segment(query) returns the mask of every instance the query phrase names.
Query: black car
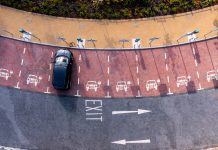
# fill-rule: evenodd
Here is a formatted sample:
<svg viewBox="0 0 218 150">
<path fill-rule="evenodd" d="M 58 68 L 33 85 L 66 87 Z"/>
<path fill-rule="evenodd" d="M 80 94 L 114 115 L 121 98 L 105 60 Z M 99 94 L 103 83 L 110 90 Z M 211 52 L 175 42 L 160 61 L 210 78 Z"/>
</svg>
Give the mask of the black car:
<svg viewBox="0 0 218 150">
<path fill-rule="evenodd" d="M 71 82 L 71 76 L 72 66 L 73 56 L 71 52 L 69 50 L 65 49 L 61 49 L 56 52 L 55 57 L 53 69 L 53 74 L 52 83 L 55 89 L 65 90 L 70 88 Z"/>
</svg>

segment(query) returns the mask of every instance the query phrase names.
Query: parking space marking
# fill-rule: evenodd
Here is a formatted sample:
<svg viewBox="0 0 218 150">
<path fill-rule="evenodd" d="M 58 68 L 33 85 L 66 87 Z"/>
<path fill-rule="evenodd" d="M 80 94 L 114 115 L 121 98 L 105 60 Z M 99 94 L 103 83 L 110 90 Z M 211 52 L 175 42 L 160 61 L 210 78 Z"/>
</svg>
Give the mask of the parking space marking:
<svg viewBox="0 0 218 150">
<path fill-rule="evenodd" d="M 21 63 L 22 66 L 24 62 L 24 61 L 22 58 Z"/>
<path fill-rule="evenodd" d="M 110 82 L 108 78 L 107 82 L 107 86 L 110 86 Z"/>
<path fill-rule="evenodd" d="M 53 58 L 53 52 L 51 52 L 51 58 Z"/>
<path fill-rule="evenodd" d="M 105 98 L 111 98 L 110 94 L 109 96 L 109 91 L 107 91 L 107 96 L 106 94 Z"/>
<path fill-rule="evenodd" d="M 79 94 L 79 90 L 77 90 L 77 92 L 75 96 L 80 97 L 82 96 Z"/>
<path fill-rule="evenodd" d="M 137 93 L 139 94 L 135 97 L 142 97 L 139 89 Z"/>
<path fill-rule="evenodd" d="M 166 69 L 168 72 L 168 65 L 166 63 Z"/>
<path fill-rule="evenodd" d="M 195 58 L 195 66 L 198 66 L 197 60 Z"/>
<path fill-rule="evenodd" d="M 79 77 L 78 80 L 78 86 L 80 82 L 80 81 Z"/>
<path fill-rule="evenodd" d="M 17 84 L 14 88 L 20 89 L 19 84 L 19 82 L 17 82 Z"/>
<path fill-rule="evenodd" d="M 165 59 L 167 59 L 167 53 L 165 53 Z"/>
<path fill-rule="evenodd" d="M 139 73 L 139 69 L 137 65 L 137 70 L 136 68 L 137 71 L 137 75 Z"/>
<path fill-rule="evenodd" d="M 172 93 L 170 88 L 169 87 L 167 95 L 172 95 L 174 93 Z"/>
<path fill-rule="evenodd" d="M 48 81 L 50 81 L 50 76 L 49 74 Z"/>
<path fill-rule="evenodd" d="M 46 92 L 43 92 L 47 94 L 52 93 L 50 92 L 49 91 L 49 87 L 47 87 Z"/>
<path fill-rule="evenodd" d="M 110 56 L 108 54 L 108 62 L 110 62 Z"/>
<path fill-rule="evenodd" d="M 107 71 L 109 75 L 110 71 L 110 68 L 108 66 L 108 71 Z"/>
<path fill-rule="evenodd" d="M 193 46 L 192 50 L 194 55 L 195 55 L 195 50 Z"/>
<path fill-rule="evenodd" d="M 136 55 L 136 63 L 138 60 L 138 55 Z"/>
<path fill-rule="evenodd" d="M 199 72 L 197 70 L 196 74 L 197 72 L 197 76 L 199 80 Z"/>
<path fill-rule="evenodd" d="M 139 78 L 137 78 L 137 83 L 139 86 Z"/>
<path fill-rule="evenodd" d="M 21 69 L 19 72 L 19 78 L 21 75 Z"/>
<path fill-rule="evenodd" d="M 81 61 L 81 53 L 79 56 L 79 61 Z"/>
<path fill-rule="evenodd" d="M 205 88 L 202 88 L 200 82 L 199 85 L 199 89 L 196 90 L 203 90 Z"/>
<path fill-rule="evenodd" d="M 80 65 L 78 68 L 78 73 L 80 73 Z"/>
<path fill-rule="evenodd" d="M 26 51 L 26 48 L 24 48 L 23 53 L 24 55 Z"/>
<path fill-rule="evenodd" d="M 51 65 L 53 64 L 49 64 L 49 69 L 50 71 L 52 66 Z"/>
<path fill-rule="evenodd" d="M 169 76 L 167 76 L 167 80 L 169 84 Z"/>
</svg>

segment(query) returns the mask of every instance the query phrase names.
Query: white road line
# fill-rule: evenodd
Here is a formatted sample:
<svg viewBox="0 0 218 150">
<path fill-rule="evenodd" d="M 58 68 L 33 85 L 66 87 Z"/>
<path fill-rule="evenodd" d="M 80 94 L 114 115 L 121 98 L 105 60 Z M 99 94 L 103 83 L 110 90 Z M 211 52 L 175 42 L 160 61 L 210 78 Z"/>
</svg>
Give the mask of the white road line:
<svg viewBox="0 0 218 150">
<path fill-rule="evenodd" d="M 107 82 L 107 86 L 110 86 L 110 82 L 108 78 Z"/>
<path fill-rule="evenodd" d="M 173 94 L 170 89 L 169 87 L 167 95 L 172 95 Z"/>
<path fill-rule="evenodd" d="M 19 72 L 19 78 L 21 75 L 21 69 Z"/>
<path fill-rule="evenodd" d="M 137 75 L 139 73 L 139 69 L 137 65 Z"/>
<path fill-rule="evenodd" d="M 46 92 L 43 92 L 48 94 L 52 92 L 49 92 L 49 88 L 48 86 Z"/>
<path fill-rule="evenodd" d="M 80 65 L 78 68 L 78 73 L 80 73 Z"/>
<path fill-rule="evenodd" d="M 168 72 L 168 65 L 166 63 L 166 69 Z"/>
<path fill-rule="evenodd" d="M 81 61 L 81 53 L 79 56 L 79 61 Z"/>
<path fill-rule="evenodd" d="M 197 70 L 196 74 L 197 72 L 197 76 L 199 79 L 199 74 Z"/>
<path fill-rule="evenodd" d="M 49 68 L 51 71 L 52 67 L 52 64 L 49 64 Z"/>
<path fill-rule="evenodd" d="M 195 50 L 196 49 L 192 48 L 193 53 L 195 56 Z"/>
<path fill-rule="evenodd" d="M 77 92 L 75 96 L 81 97 L 80 96 L 82 95 L 79 95 L 79 90 L 77 90 Z"/>
<path fill-rule="evenodd" d="M 109 96 L 109 91 L 107 91 L 107 96 L 106 94 L 105 98 L 111 98 L 110 94 Z"/>
<path fill-rule="evenodd" d="M 108 71 L 107 71 L 109 75 L 110 71 L 110 68 L 108 66 Z"/>
<path fill-rule="evenodd" d="M 195 58 L 195 66 L 198 66 L 197 60 Z"/>
<path fill-rule="evenodd" d="M 203 90 L 202 86 L 201 88 L 201 83 L 199 83 L 199 89 L 196 90 Z"/>
<path fill-rule="evenodd" d="M 25 54 L 26 48 L 24 48 L 23 53 L 24 54 Z"/>
<path fill-rule="evenodd" d="M 136 55 L 136 61 L 138 61 L 138 55 Z"/>
<path fill-rule="evenodd" d="M 167 76 L 167 80 L 169 84 L 169 76 Z"/>
<path fill-rule="evenodd" d="M 20 89 L 19 84 L 19 82 L 17 82 L 17 85 L 13 88 L 17 88 Z"/>
<path fill-rule="evenodd" d="M 167 54 L 165 52 L 165 59 L 167 59 Z"/>
<path fill-rule="evenodd" d="M 80 81 L 79 77 L 78 80 L 78 86 L 80 82 Z"/>
<path fill-rule="evenodd" d="M 110 56 L 108 56 L 108 62 L 110 62 Z"/>
<path fill-rule="evenodd" d="M 53 51 L 51 54 L 51 58 L 53 58 Z"/>
<path fill-rule="evenodd" d="M 142 97 L 140 93 L 140 90 L 138 90 L 138 95 L 135 97 Z"/>
<path fill-rule="evenodd" d="M 48 81 L 50 81 L 50 76 L 49 74 Z"/>
<path fill-rule="evenodd" d="M 137 78 L 137 83 L 139 86 L 139 78 Z"/>
<path fill-rule="evenodd" d="M 24 61 L 24 60 L 22 58 L 21 63 L 22 66 Z"/>
</svg>

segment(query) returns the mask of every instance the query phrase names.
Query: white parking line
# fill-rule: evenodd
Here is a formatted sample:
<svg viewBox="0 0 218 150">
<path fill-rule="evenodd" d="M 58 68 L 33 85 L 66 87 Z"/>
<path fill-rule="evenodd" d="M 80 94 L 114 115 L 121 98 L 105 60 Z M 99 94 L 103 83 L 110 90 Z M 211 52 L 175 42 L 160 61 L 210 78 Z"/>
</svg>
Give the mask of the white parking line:
<svg viewBox="0 0 218 150">
<path fill-rule="evenodd" d="M 19 84 L 19 82 L 17 82 L 17 84 L 14 88 L 20 89 Z"/>
<path fill-rule="evenodd" d="M 49 67 L 50 71 L 52 68 L 52 64 L 50 62 Z"/>
<path fill-rule="evenodd" d="M 108 66 L 108 71 L 107 71 L 109 75 L 110 71 L 110 68 Z"/>
<path fill-rule="evenodd" d="M 165 59 L 167 59 L 167 54 L 165 52 Z"/>
<path fill-rule="evenodd" d="M 199 89 L 196 90 L 203 90 L 202 86 L 201 88 L 201 83 L 199 83 Z"/>
<path fill-rule="evenodd" d="M 49 74 L 48 81 L 50 81 L 50 76 Z"/>
<path fill-rule="evenodd" d="M 192 48 L 193 53 L 195 56 L 195 50 L 196 49 Z"/>
<path fill-rule="evenodd" d="M 169 84 L 169 76 L 167 76 L 167 80 Z"/>
<path fill-rule="evenodd" d="M 166 63 L 166 69 L 168 72 L 168 65 Z"/>
<path fill-rule="evenodd" d="M 138 95 L 135 97 L 142 97 L 140 93 L 140 90 L 138 90 Z"/>
<path fill-rule="evenodd" d="M 78 73 L 80 73 L 80 65 L 78 68 Z"/>
<path fill-rule="evenodd" d="M 195 58 L 195 66 L 198 66 L 197 60 Z"/>
<path fill-rule="evenodd" d="M 21 69 L 19 72 L 19 78 L 21 75 Z"/>
<path fill-rule="evenodd" d="M 22 58 L 21 63 L 22 66 L 24 62 L 24 61 Z"/>
<path fill-rule="evenodd" d="M 23 53 L 24 54 L 25 54 L 26 48 L 24 48 Z"/>
<path fill-rule="evenodd" d="M 137 65 L 137 75 L 139 72 L 138 66 Z"/>
<path fill-rule="evenodd" d="M 53 57 L 53 52 L 52 50 L 51 57 L 52 59 Z"/>
<path fill-rule="evenodd" d="M 199 75 L 198 71 L 196 72 L 197 74 L 198 79 L 199 79 Z"/>
<path fill-rule="evenodd" d="M 107 82 L 107 86 L 110 86 L 110 83 L 108 78 Z"/>
<path fill-rule="evenodd" d="M 110 62 L 110 56 L 108 54 L 108 62 Z"/>
<path fill-rule="evenodd" d="M 138 55 L 136 55 L 136 61 L 138 61 Z"/>
<path fill-rule="evenodd" d="M 77 90 L 77 92 L 75 96 L 81 97 L 81 95 L 79 95 L 79 90 Z"/>
<path fill-rule="evenodd" d="M 110 94 L 109 96 L 109 91 L 107 91 L 107 96 L 106 94 L 105 98 L 111 98 Z"/>
<path fill-rule="evenodd" d="M 139 86 L 139 78 L 137 78 L 137 83 Z"/>
<path fill-rule="evenodd" d="M 170 88 L 169 87 L 167 95 L 172 95 L 174 93 L 172 93 Z"/>
<path fill-rule="evenodd" d="M 80 82 L 80 81 L 79 77 L 78 80 L 78 86 Z"/>
<path fill-rule="evenodd" d="M 79 56 L 79 61 L 81 61 L 81 53 Z"/>
<path fill-rule="evenodd" d="M 48 86 L 46 92 L 43 92 L 48 94 L 52 92 L 49 92 L 49 88 Z"/>
</svg>

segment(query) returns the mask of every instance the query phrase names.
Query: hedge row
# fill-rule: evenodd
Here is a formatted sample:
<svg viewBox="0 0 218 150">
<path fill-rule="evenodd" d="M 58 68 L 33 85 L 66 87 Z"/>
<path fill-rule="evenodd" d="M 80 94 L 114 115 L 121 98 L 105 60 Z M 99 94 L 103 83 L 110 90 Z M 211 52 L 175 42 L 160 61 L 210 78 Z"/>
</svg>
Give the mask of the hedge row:
<svg viewBox="0 0 218 150">
<path fill-rule="evenodd" d="M 50 15 L 54 16 L 58 16 L 76 18 L 82 18 L 105 19 L 121 19 L 140 18 L 147 17 L 160 16 L 185 12 L 203 8 L 214 5 L 218 4 L 218 0 L 87 0 L 29 0 L 0 0 L 0 4 L 19 9 L 32 12 Z"/>
</svg>

